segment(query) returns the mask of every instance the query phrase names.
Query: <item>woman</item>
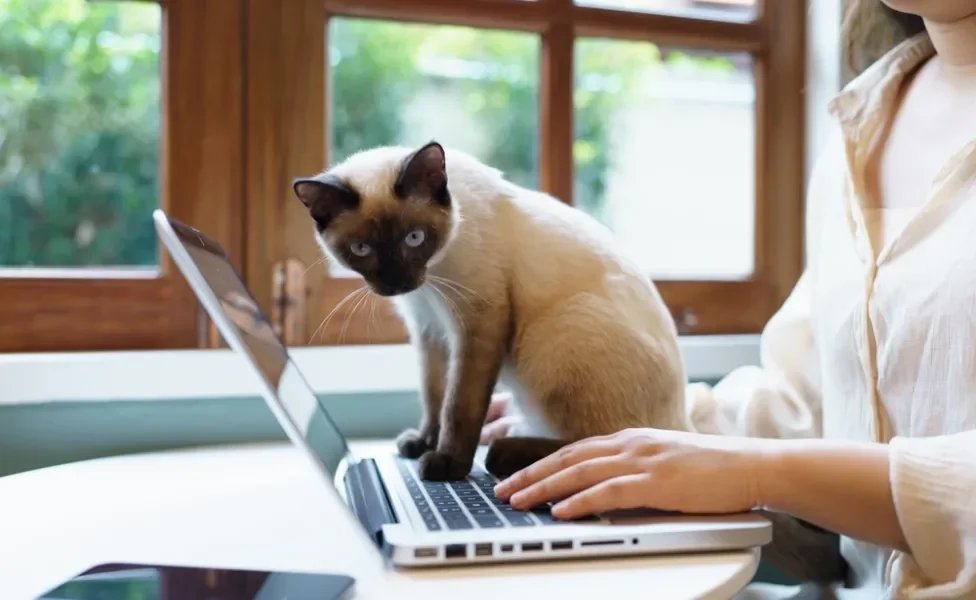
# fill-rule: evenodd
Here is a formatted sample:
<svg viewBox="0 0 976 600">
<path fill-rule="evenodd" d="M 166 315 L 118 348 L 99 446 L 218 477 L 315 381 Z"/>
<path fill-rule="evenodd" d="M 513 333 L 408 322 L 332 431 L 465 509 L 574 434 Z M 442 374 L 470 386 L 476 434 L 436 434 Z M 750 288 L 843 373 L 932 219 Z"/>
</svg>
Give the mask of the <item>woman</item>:
<svg viewBox="0 0 976 600">
<path fill-rule="evenodd" d="M 873 42 L 887 43 L 884 53 L 830 104 L 838 128 L 813 174 L 808 200 L 807 238 L 808 266 L 793 292 L 762 333 L 762 367 L 736 370 L 712 389 L 698 384 L 688 390 L 689 414 L 695 433 L 636 430 L 579 442 L 500 483 L 496 492 L 520 508 L 555 499 L 554 514 L 567 518 L 596 511 L 640 506 L 691 512 L 730 512 L 762 507 L 786 513 L 840 535 L 848 579 L 817 590 L 803 589 L 803 597 L 880 598 L 976 598 L 976 244 L 968 237 L 976 232 L 976 0 L 854 0 L 846 24 L 852 59 L 871 55 Z M 799 589 L 752 585 L 744 597 L 798 597 Z M 486 425 L 486 437 L 496 434 L 505 420 Z"/>
</svg>

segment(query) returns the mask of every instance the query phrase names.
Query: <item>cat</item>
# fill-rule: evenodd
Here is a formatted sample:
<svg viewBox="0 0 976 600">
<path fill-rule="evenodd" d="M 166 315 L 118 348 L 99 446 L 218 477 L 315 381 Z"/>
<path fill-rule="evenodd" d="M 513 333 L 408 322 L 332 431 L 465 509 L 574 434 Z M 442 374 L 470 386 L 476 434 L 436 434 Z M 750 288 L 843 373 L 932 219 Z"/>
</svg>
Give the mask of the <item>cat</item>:
<svg viewBox="0 0 976 600">
<path fill-rule="evenodd" d="M 407 429 L 396 440 L 400 455 L 418 459 L 421 477 L 428 480 L 460 480 L 470 473 L 490 399 L 499 379 L 510 387 L 524 423 L 490 445 L 484 466 L 501 479 L 575 440 L 635 427 L 687 430 L 684 397 L 687 382 L 675 324 L 652 281 L 622 252 L 610 231 L 586 214 L 550 196 L 512 184 L 501 173 L 465 153 L 431 142 L 417 149 L 384 146 L 362 151 L 320 174 L 293 181 L 294 192 L 310 213 L 317 241 L 327 258 L 360 274 L 374 294 L 392 298 L 418 352 L 422 374 L 423 419 L 418 429 Z M 761 511 L 774 522 L 774 540 L 763 549 L 763 559 L 802 581 L 835 582 L 847 574 L 837 535 L 784 514 Z"/>
<path fill-rule="evenodd" d="M 675 323 L 652 281 L 635 262 L 626 257 L 609 229 L 587 214 L 548 195 L 516 185 L 469 154 L 432 142 L 418 148 L 380 147 L 358 152 L 322 174 L 293 181 L 294 192 L 311 214 L 317 241 L 328 258 L 362 275 L 373 294 L 391 298 L 418 352 L 422 374 L 423 417 L 418 428 L 404 431 L 396 441 L 400 455 L 419 459 L 419 471 L 424 480 L 460 480 L 472 467 L 490 398 L 499 380 L 510 388 L 526 424 L 490 445 L 484 466 L 495 475 L 503 478 L 572 441 L 634 427 L 687 429 L 684 405 L 685 373 Z"/>
</svg>

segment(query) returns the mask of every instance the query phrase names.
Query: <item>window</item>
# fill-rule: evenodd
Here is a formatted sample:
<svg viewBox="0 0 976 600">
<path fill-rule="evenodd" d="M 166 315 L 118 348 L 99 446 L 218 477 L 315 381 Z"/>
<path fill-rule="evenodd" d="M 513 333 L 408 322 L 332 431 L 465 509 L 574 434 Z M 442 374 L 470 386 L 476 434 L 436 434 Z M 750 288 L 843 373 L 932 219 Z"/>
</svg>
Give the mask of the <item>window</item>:
<svg viewBox="0 0 976 600">
<path fill-rule="evenodd" d="M 150 215 L 160 205 L 177 217 L 207 228 L 233 246 L 240 227 L 233 223 L 240 167 L 233 159 L 240 141 L 239 43 L 240 32 L 230 24 L 239 12 L 230 2 L 209 3 L 206 9 L 184 2 L 56 0 L 0 0 L 0 175 L 0 351 L 15 351 L 183 347 L 197 344 L 197 314 L 192 296 L 159 249 Z"/>
<path fill-rule="evenodd" d="M 289 155 L 272 166 L 262 140 L 248 155 L 273 171 L 255 175 L 264 190 L 250 196 L 249 237 L 261 235 L 260 250 L 249 254 L 250 276 L 269 278 L 269 257 L 298 259 L 308 288 L 305 336 L 292 342 L 319 344 L 402 342 L 404 333 L 385 301 L 353 293 L 363 284 L 352 272 L 324 273 L 304 210 L 286 189 L 291 177 L 323 169 L 361 148 L 384 144 L 416 144 L 434 138 L 472 153 L 522 185 L 541 188 L 610 226 L 656 281 L 684 334 L 757 333 L 794 285 L 802 264 L 804 10 L 803 3 L 742 0 L 473 0 L 452 3 L 433 0 L 311 0 L 285 14 L 269 5 L 252 8 L 252 19 L 288 32 L 293 53 L 275 47 L 274 36 L 261 31 L 262 46 L 248 48 L 259 64 L 247 78 L 289 98 L 271 98 L 268 90 L 254 90 L 264 100 L 248 117 L 284 134 L 273 141 Z M 271 181 L 276 201 L 267 202 Z"/>
<path fill-rule="evenodd" d="M 218 343 L 191 293 L 156 241 L 150 213 L 156 207 L 214 236 L 228 249 L 263 308 L 291 344 L 396 343 L 406 336 L 386 301 L 348 296 L 361 285 L 350 273 L 325 273 L 305 210 L 291 193 L 291 180 L 322 169 L 360 148 L 380 144 L 417 144 L 432 137 L 469 151 L 525 186 L 539 188 L 591 214 L 614 230 L 652 275 L 684 334 L 756 333 L 789 293 L 802 267 L 804 3 L 764 0 L 174 0 L 0 0 L 0 351 L 114 350 L 206 346 Z"/>
</svg>

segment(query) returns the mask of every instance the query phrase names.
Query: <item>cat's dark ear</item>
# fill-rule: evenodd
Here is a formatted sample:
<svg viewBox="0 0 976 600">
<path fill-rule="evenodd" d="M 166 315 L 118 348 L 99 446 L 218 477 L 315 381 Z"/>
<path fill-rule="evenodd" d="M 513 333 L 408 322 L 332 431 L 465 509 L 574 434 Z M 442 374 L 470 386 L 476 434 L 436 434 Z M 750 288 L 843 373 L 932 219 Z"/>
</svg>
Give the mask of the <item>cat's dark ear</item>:
<svg viewBox="0 0 976 600">
<path fill-rule="evenodd" d="M 394 188 L 395 195 L 399 198 L 428 198 L 432 201 L 442 206 L 449 206 L 451 201 L 447 185 L 446 161 L 444 148 L 438 142 L 432 141 L 409 155 L 402 163 Z"/>
<path fill-rule="evenodd" d="M 359 202 L 359 197 L 358 193 L 336 177 L 331 175 L 325 175 L 312 178 L 301 178 L 294 180 L 292 186 L 295 194 L 308 210 L 320 231 L 324 230 L 332 220 L 344 211 L 357 209 Z"/>
</svg>

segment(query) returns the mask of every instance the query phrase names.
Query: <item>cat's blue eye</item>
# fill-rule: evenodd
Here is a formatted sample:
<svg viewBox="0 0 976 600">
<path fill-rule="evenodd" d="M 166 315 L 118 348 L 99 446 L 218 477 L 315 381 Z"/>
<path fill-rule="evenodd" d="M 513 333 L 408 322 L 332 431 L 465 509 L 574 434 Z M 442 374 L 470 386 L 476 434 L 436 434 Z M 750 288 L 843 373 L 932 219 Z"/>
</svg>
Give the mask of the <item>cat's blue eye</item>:
<svg viewBox="0 0 976 600">
<path fill-rule="evenodd" d="M 350 244 L 350 249 L 353 254 L 360 257 L 364 257 L 368 255 L 373 250 L 368 244 L 361 242 L 354 242 Z"/>
<path fill-rule="evenodd" d="M 404 240 L 407 245 L 411 247 L 416 247 L 423 243 L 425 239 L 425 234 L 423 230 L 419 229 L 412 231 L 408 233 Z"/>
</svg>

